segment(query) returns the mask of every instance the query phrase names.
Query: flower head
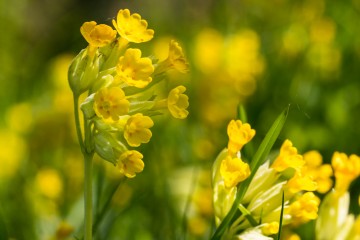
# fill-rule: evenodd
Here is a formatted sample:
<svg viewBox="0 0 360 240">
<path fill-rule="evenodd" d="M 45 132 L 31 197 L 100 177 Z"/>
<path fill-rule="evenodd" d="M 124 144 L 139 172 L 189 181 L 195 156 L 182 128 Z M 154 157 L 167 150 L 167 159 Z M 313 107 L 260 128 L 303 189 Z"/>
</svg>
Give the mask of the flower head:
<svg viewBox="0 0 360 240">
<path fill-rule="evenodd" d="M 227 133 L 229 138 L 228 147 L 230 154 L 234 154 L 241 150 L 243 146 L 247 143 L 253 138 L 255 134 L 255 130 L 251 129 L 250 125 L 246 123 L 244 124 L 239 120 L 231 120 L 227 128 Z"/>
<path fill-rule="evenodd" d="M 239 182 L 243 181 L 250 176 L 250 169 L 249 165 L 238 158 L 232 158 L 232 157 L 228 155 L 225 159 L 222 160 L 220 167 L 220 173 L 224 180 L 225 185 L 227 188 L 231 188 L 236 186 Z"/>
<path fill-rule="evenodd" d="M 303 190 L 310 191 L 315 191 L 317 188 L 317 184 L 313 179 L 311 175 L 301 174 L 303 173 L 297 172 L 296 172 L 294 176 L 287 182 L 286 187 L 289 192 L 294 194 Z"/>
<path fill-rule="evenodd" d="M 269 223 L 265 223 L 261 228 L 262 234 L 267 235 L 265 236 L 277 234 L 279 229 L 279 222 L 273 222 Z"/>
<path fill-rule="evenodd" d="M 295 202 L 291 203 L 291 204 L 288 211 L 294 220 L 295 223 L 304 223 L 310 220 L 316 219 L 318 215 L 317 213 L 320 202 L 320 200 L 314 193 L 310 192 L 306 192 L 306 193 L 299 197 Z"/>
<path fill-rule="evenodd" d="M 127 114 L 129 111 L 129 101 L 125 98 L 125 94 L 121 88 L 117 87 L 110 88 L 102 88 L 95 94 L 94 99 L 94 109 L 97 115 L 105 119 L 111 118 L 115 121 L 119 119 L 119 116 Z"/>
<path fill-rule="evenodd" d="M 332 186 L 333 182 L 331 178 L 333 174 L 333 172 L 330 164 L 322 164 L 322 158 L 321 154 L 317 151 L 313 150 L 303 154 L 303 157 L 306 164 L 302 167 L 301 171 L 303 175 L 307 175 L 312 177 L 313 181 L 317 183 L 317 191 L 320 193 L 326 193 Z"/>
<path fill-rule="evenodd" d="M 181 85 L 171 90 L 168 96 L 168 101 L 167 99 L 168 107 L 168 108 L 171 114 L 174 118 L 182 119 L 186 118 L 189 113 L 186 109 L 189 105 L 188 96 L 184 94 L 183 94 L 186 90 L 187 89 L 183 86 Z"/>
<path fill-rule="evenodd" d="M 131 86 L 134 86 L 138 88 L 143 88 L 147 86 L 152 80 L 151 75 L 154 71 L 154 67 L 153 67 L 151 59 L 146 57 L 141 59 L 141 50 L 137 49 L 128 48 L 125 53 L 124 56 L 120 57 L 119 61 L 116 68 L 117 72 L 117 79 L 126 83 Z"/>
<path fill-rule="evenodd" d="M 138 173 L 142 172 L 144 167 L 144 162 L 142 161 L 143 155 L 139 152 L 134 150 L 130 150 L 125 152 L 120 156 L 118 163 L 118 167 L 121 173 L 125 175 L 126 177 L 131 178 L 135 177 L 137 172 Z"/>
<path fill-rule="evenodd" d="M 182 48 L 179 44 L 179 43 L 174 40 L 171 40 L 169 46 L 169 53 L 168 57 L 165 61 L 166 64 L 164 65 L 168 65 L 168 68 L 173 68 L 182 73 L 184 73 L 188 72 L 189 68 L 189 64 L 186 59 Z"/>
<path fill-rule="evenodd" d="M 339 192 L 340 193 L 346 192 L 351 182 L 360 175 L 360 157 L 354 154 L 350 155 L 350 157 L 343 153 L 335 152 L 333 155 L 331 164 L 334 170 L 334 173 L 336 180 L 335 190 Z"/>
<path fill-rule="evenodd" d="M 140 146 L 141 143 L 148 143 L 152 135 L 151 131 L 149 130 L 154 124 L 151 118 L 140 113 L 137 113 L 129 118 L 126 123 L 124 129 L 124 136 L 130 146 L 136 147 Z"/>
<path fill-rule="evenodd" d="M 97 25 L 96 21 L 92 21 L 90 22 L 86 22 L 81 26 L 80 31 L 83 36 L 87 42 L 88 42 L 90 47 L 89 50 L 90 51 L 89 55 L 93 55 L 97 47 L 103 47 L 107 45 L 113 41 L 116 37 L 116 31 L 114 30 L 109 26 L 104 24 L 101 24 Z"/>
<path fill-rule="evenodd" d="M 150 41 L 153 38 L 154 32 L 152 29 L 147 29 L 148 24 L 146 20 L 141 19 L 140 15 L 136 13 L 132 14 L 129 13 L 131 12 L 127 9 L 123 9 L 118 12 L 116 22 L 114 19 L 112 22 L 114 26 L 118 32 L 120 36 L 130 42 L 138 43 Z"/>
<path fill-rule="evenodd" d="M 298 172 L 305 163 L 303 159 L 302 155 L 298 154 L 297 150 L 293 145 L 291 141 L 287 139 L 288 140 L 285 140 L 281 147 L 279 156 L 276 158 L 272 165 L 272 166 L 276 171 L 281 172 L 285 170 L 290 167 L 296 169 Z"/>
</svg>

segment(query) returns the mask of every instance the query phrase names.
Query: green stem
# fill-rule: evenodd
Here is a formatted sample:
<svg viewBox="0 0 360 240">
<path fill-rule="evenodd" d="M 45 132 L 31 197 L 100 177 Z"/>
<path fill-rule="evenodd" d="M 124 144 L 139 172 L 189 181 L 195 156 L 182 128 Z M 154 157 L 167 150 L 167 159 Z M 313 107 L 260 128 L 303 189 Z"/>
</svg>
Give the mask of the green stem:
<svg viewBox="0 0 360 240">
<path fill-rule="evenodd" d="M 84 190 L 84 209 L 85 215 L 84 232 L 84 236 L 85 240 L 91 240 L 92 238 L 92 166 L 92 161 L 93 155 L 91 154 L 87 154 L 87 152 L 84 156 L 85 164 L 85 180 L 84 185 L 85 183 Z"/>
<path fill-rule="evenodd" d="M 74 94 L 73 96 L 74 102 L 74 108 L 75 122 L 77 135 L 81 150 L 84 155 L 85 151 L 85 148 L 83 140 L 83 136 L 81 130 L 80 122 L 79 117 L 79 108 L 78 103 L 79 101 L 79 97 Z"/>
</svg>

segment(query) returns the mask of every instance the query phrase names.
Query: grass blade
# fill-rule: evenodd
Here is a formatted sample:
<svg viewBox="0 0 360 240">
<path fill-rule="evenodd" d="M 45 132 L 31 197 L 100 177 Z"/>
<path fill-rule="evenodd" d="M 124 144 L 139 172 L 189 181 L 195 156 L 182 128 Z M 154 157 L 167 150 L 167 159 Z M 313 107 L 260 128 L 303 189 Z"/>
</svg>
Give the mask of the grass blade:
<svg viewBox="0 0 360 240">
<path fill-rule="evenodd" d="M 279 228 L 278 233 L 277 240 L 280 240 L 282 227 L 283 216 L 284 208 L 284 192 L 283 190 L 282 197 L 282 206 L 280 215 Z"/>
</svg>

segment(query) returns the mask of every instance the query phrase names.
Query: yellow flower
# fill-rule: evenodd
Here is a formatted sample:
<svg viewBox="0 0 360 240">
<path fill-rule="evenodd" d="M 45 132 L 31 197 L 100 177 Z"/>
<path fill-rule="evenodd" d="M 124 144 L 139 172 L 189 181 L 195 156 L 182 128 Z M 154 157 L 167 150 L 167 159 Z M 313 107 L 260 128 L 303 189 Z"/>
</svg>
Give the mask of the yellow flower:
<svg viewBox="0 0 360 240">
<path fill-rule="evenodd" d="M 104 24 L 101 24 L 97 25 L 96 21 L 92 21 L 90 22 L 86 22 L 81 26 L 80 31 L 83 36 L 85 39 L 89 44 L 89 54 L 91 57 L 94 53 L 97 47 L 102 47 L 107 45 L 113 41 L 116 37 L 116 31 L 114 30 L 109 26 Z"/>
<path fill-rule="evenodd" d="M 279 223 L 277 222 L 273 222 L 269 223 L 265 223 L 261 228 L 262 234 L 269 236 L 267 235 L 273 235 L 278 233 L 279 227 Z"/>
<path fill-rule="evenodd" d="M 144 162 L 142 161 L 143 155 L 139 152 L 135 150 L 131 150 L 124 152 L 120 157 L 118 163 L 118 167 L 121 173 L 125 175 L 126 177 L 131 178 L 135 177 L 137 172 L 138 173 L 139 173 L 143 171 L 144 166 Z"/>
<path fill-rule="evenodd" d="M 168 58 L 162 63 L 162 67 L 164 71 L 172 68 L 182 73 L 186 73 L 189 69 L 189 65 L 185 57 L 182 49 L 178 42 L 174 41 L 176 40 L 171 40 L 169 46 L 169 51 Z"/>
<path fill-rule="evenodd" d="M 174 118 L 182 119 L 186 118 L 189 113 L 186 109 L 189 105 L 188 96 L 184 94 L 183 94 L 186 90 L 187 89 L 183 86 L 181 85 L 171 90 L 168 96 L 168 98 L 167 102 L 168 108 L 171 114 Z"/>
<path fill-rule="evenodd" d="M 238 158 L 233 158 L 229 155 L 224 159 L 222 160 L 220 168 L 220 173 L 224 180 L 225 185 L 227 188 L 231 188 L 236 186 L 239 182 L 244 181 L 250 174 L 250 169 L 249 165 Z"/>
<path fill-rule="evenodd" d="M 298 192 L 303 190 L 310 191 L 315 191 L 317 188 L 317 184 L 312 178 L 310 175 L 303 175 L 302 173 L 298 172 L 296 172 L 294 176 L 287 182 L 286 187 L 289 192 L 294 194 Z"/>
<path fill-rule="evenodd" d="M 320 203 L 320 199 L 313 193 L 311 192 L 307 192 L 299 197 L 295 202 L 291 203 L 289 208 L 288 210 L 293 219 L 294 223 L 304 223 L 317 218 L 318 214 L 318 208 Z"/>
<path fill-rule="evenodd" d="M 227 132 L 229 139 L 228 146 L 228 150 L 230 154 L 234 154 L 241 150 L 243 146 L 247 143 L 253 138 L 255 134 L 255 130 L 250 128 L 252 127 L 247 123 L 243 124 L 240 120 L 231 120 L 227 128 Z"/>
<path fill-rule="evenodd" d="M 130 11 L 127 9 L 120 9 L 117 15 L 117 21 L 113 20 L 112 22 L 114 26 L 118 32 L 120 36 L 130 42 L 138 43 L 150 41 L 153 38 L 154 32 L 152 29 L 147 29 L 148 24 L 146 20 L 142 20 L 140 15 L 136 13 L 130 15 Z"/>
<path fill-rule="evenodd" d="M 124 132 L 124 136 L 130 146 L 134 147 L 138 147 L 142 143 L 148 143 L 153 133 L 149 130 L 154 124 L 151 118 L 140 113 L 137 113 L 129 118 L 126 123 L 125 125 Z"/>
<path fill-rule="evenodd" d="M 61 178 L 58 172 L 54 169 L 44 169 L 40 171 L 39 171 L 37 175 L 35 180 L 36 186 L 40 193 L 49 198 L 55 199 L 59 198 L 63 190 L 63 183 Z"/>
<path fill-rule="evenodd" d="M 146 57 L 141 59 L 141 50 L 137 49 L 128 48 L 125 53 L 124 56 L 120 57 L 116 70 L 117 70 L 117 75 L 116 79 L 127 83 L 128 85 L 133 86 L 140 88 L 146 87 L 152 80 L 151 75 L 154 71 L 154 67 L 153 67 L 151 59 Z"/>
<path fill-rule="evenodd" d="M 335 190 L 339 192 L 339 193 L 343 193 L 346 192 L 351 182 L 360 175 L 360 157 L 354 154 L 352 154 L 349 158 L 346 154 L 342 153 L 336 152 L 333 155 L 331 164 L 334 170 L 334 172 L 336 180 Z"/>
<path fill-rule="evenodd" d="M 311 176 L 313 179 L 317 184 L 317 191 L 320 193 L 325 193 L 331 189 L 333 182 L 331 178 L 333 174 L 333 172 L 330 164 L 322 164 L 322 158 L 321 154 L 317 151 L 313 150 L 303 154 L 303 157 L 306 164 L 305 165 L 301 170 L 303 174 Z"/>
<path fill-rule="evenodd" d="M 115 121 L 119 119 L 119 116 L 127 114 L 129 111 L 129 101 L 125 98 L 125 94 L 121 88 L 117 87 L 111 88 L 102 88 L 95 94 L 94 99 L 94 109 L 96 113 L 99 117 L 104 117 L 102 118 L 107 119 L 110 117 Z"/>
<path fill-rule="evenodd" d="M 276 158 L 272 165 L 272 168 L 279 172 L 281 172 L 285 170 L 290 167 L 296 169 L 298 172 L 305 163 L 302 156 L 297 153 L 297 149 L 293 146 L 291 141 L 287 139 L 282 145 L 281 147 L 279 156 Z"/>
</svg>

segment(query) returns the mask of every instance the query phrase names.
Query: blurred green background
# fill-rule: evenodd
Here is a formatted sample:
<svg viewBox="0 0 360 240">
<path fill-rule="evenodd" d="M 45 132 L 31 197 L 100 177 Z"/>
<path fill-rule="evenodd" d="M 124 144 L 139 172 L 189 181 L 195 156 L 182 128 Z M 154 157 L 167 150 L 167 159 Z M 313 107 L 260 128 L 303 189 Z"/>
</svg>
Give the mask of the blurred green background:
<svg viewBox="0 0 360 240">
<path fill-rule="evenodd" d="M 7 236 L 17 239 L 67 239 L 66 227 L 60 224 L 65 220 L 74 230 L 72 234 L 80 236 L 82 213 L 82 159 L 74 134 L 72 97 L 66 78 L 68 65 L 73 57 L 87 45 L 79 30 L 83 22 L 92 20 L 109 25 L 119 9 L 126 8 L 141 15 L 155 31 L 155 38 L 146 46 L 149 51 L 160 55 L 164 40 L 176 38 L 183 47 L 191 65 L 191 72 L 185 76 L 175 75 L 176 80 L 187 87 L 190 100 L 189 117 L 184 121 L 161 117 L 156 118 L 152 141 L 141 149 L 145 157 L 145 171 L 132 180 L 120 180 L 107 164 L 99 163 L 95 179 L 100 199 L 119 185 L 105 219 L 100 225 L 97 235 L 99 239 L 177 239 L 186 233 L 190 239 L 208 239 L 211 231 L 212 215 L 210 176 L 211 166 L 218 152 L 227 145 L 226 126 L 229 120 L 236 118 L 238 103 L 245 104 L 249 122 L 257 132 L 254 142 L 260 142 L 277 115 L 291 103 L 291 110 L 277 147 L 288 137 L 301 153 L 315 149 L 321 152 L 325 162 L 329 162 L 334 151 L 360 155 L 360 31 L 360 0 L 344 1 L 307 0 L 241 1 L 191 0 L 177 1 L 160 0 L 76 1 L 24 0 L 4 1 L 0 1 L 0 100 L 0 144 L 0 240 Z M 360 191 L 360 184 L 358 179 L 351 187 L 352 212 L 359 213 L 357 201 Z"/>
</svg>

